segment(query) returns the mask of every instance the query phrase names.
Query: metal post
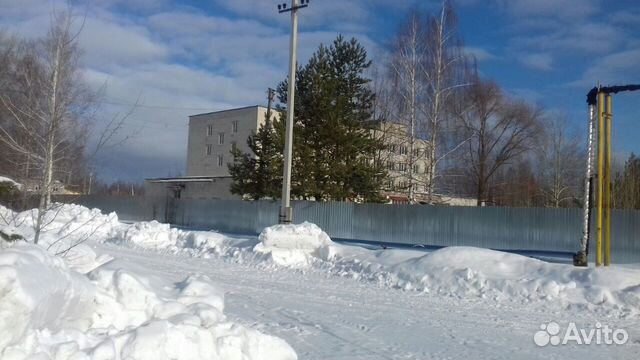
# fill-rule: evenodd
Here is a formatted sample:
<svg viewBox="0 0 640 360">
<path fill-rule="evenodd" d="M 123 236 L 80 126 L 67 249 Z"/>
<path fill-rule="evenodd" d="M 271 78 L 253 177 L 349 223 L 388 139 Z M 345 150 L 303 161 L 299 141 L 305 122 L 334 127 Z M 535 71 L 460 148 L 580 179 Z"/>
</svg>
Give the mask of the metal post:
<svg viewBox="0 0 640 360">
<path fill-rule="evenodd" d="M 279 223 L 288 224 L 292 222 L 292 209 L 290 205 L 290 190 L 291 184 L 293 133 L 294 111 L 295 86 L 296 76 L 296 57 L 297 35 L 297 10 L 301 7 L 307 7 L 304 3 L 299 6 L 297 0 L 291 0 L 291 7 L 286 10 L 286 4 L 279 5 L 280 12 L 291 11 L 291 29 L 290 46 L 289 69 L 287 100 L 287 114 L 285 136 L 284 161 L 283 171 L 282 202 L 279 217 Z"/>
<path fill-rule="evenodd" d="M 592 104 L 588 104 L 588 131 L 587 154 L 587 158 L 585 182 L 583 212 L 583 234 L 581 240 L 581 248 L 574 258 L 574 265 L 579 266 L 588 266 L 588 251 L 591 223 L 591 199 L 593 187 L 593 181 L 594 145 L 595 119 L 596 107 Z"/>
<path fill-rule="evenodd" d="M 604 178 L 604 192 L 605 196 L 604 203 L 604 265 L 609 266 L 611 261 L 610 254 L 611 207 L 612 198 L 611 189 L 611 120 L 612 114 L 611 105 L 611 95 L 607 94 L 606 96 L 605 125 L 606 149 L 605 147 L 604 170 L 605 175 Z"/>
<path fill-rule="evenodd" d="M 603 92 L 599 92 L 598 95 L 597 105 L 598 109 L 597 111 L 598 125 L 598 145 L 597 164 L 598 168 L 597 189 L 597 204 L 596 227 L 596 266 L 602 266 L 602 238 L 603 216 L 603 204 L 604 198 L 603 194 L 604 188 L 604 166 L 603 162 L 604 156 L 604 121 L 603 117 L 604 105 L 604 99 L 605 97 Z"/>
</svg>

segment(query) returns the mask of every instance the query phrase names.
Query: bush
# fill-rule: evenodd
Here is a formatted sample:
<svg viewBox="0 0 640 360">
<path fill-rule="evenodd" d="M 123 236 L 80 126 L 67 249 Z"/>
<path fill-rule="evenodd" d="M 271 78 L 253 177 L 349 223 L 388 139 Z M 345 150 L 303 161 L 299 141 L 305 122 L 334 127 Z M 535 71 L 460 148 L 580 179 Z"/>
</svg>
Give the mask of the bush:
<svg viewBox="0 0 640 360">
<path fill-rule="evenodd" d="M 6 181 L 0 181 L 0 203 L 7 205 L 15 202 L 18 198 L 19 190 L 14 183 Z"/>
</svg>

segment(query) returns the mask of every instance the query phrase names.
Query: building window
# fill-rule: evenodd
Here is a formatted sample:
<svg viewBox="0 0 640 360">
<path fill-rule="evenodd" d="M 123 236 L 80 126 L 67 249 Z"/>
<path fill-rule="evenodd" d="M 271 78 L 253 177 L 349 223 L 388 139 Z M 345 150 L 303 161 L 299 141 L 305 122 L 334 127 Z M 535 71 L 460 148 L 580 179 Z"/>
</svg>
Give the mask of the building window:
<svg viewBox="0 0 640 360">
<path fill-rule="evenodd" d="M 394 182 L 393 180 L 389 180 L 387 185 L 388 189 L 392 190 L 394 187 Z"/>
<path fill-rule="evenodd" d="M 394 153 L 396 152 L 396 144 L 390 144 L 389 147 L 389 152 Z"/>
<path fill-rule="evenodd" d="M 416 165 L 413 166 L 413 172 L 416 174 L 420 174 L 420 166 L 416 164 Z"/>
<path fill-rule="evenodd" d="M 394 162 L 390 161 L 387 161 L 387 169 L 390 170 L 394 170 L 395 166 Z"/>
<path fill-rule="evenodd" d="M 212 144 L 207 144 L 206 147 L 206 155 L 211 155 L 212 153 Z"/>
<path fill-rule="evenodd" d="M 218 155 L 217 160 L 218 166 L 223 166 L 223 155 Z"/>
<path fill-rule="evenodd" d="M 420 149 L 414 149 L 414 156 L 418 157 L 421 156 L 421 153 Z"/>
<path fill-rule="evenodd" d="M 405 163 L 398 163 L 398 170 L 403 172 L 407 171 L 407 164 Z"/>
<path fill-rule="evenodd" d="M 238 121 L 233 121 L 232 124 L 232 131 L 233 133 L 237 133 L 238 131 Z"/>
<path fill-rule="evenodd" d="M 212 136 L 213 134 L 213 125 L 208 125 L 207 128 L 207 136 Z"/>
<path fill-rule="evenodd" d="M 406 155 L 407 153 L 407 147 L 402 145 L 400 145 L 399 148 L 399 154 L 402 155 Z"/>
<path fill-rule="evenodd" d="M 220 132 L 222 133 L 219 133 L 218 140 L 218 144 L 224 144 L 224 132 Z"/>
</svg>

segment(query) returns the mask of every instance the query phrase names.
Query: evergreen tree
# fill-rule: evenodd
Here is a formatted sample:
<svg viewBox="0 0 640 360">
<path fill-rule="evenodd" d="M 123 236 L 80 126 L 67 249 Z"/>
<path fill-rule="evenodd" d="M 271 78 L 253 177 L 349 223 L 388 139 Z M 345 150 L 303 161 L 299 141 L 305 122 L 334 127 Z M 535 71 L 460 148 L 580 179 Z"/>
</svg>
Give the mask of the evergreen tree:
<svg viewBox="0 0 640 360">
<path fill-rule="evenodd" d="M 234 161 L 228 167 L 233 180 L 231 187 L 231 193 L 257 200 L 263 198 L 279 198 L 282 181 L 282 148 L 279 144 L 279 140 L 272 121 L 272 113 L 269 108 L 265 116 L 265 120 L 256 133 L 248 137 L 247 144 L 252 154 L 244 153 L 234 145 L 231 151 Z"/>
<path fill-rule="evenodd" d="M 345 200 L 363 199 L 369 201 L 379 200 L 379 190 L 386 174 L 380 171 L 372 162 L 376 151 L 383 146 L 380 140 L 374 138 L 367 125 L 372 117 L 373 102 L 375 97 L 369 86 L 370 80 L 363 75 L 372 63 L 367 58 L 366 50 L 354 39 L 347 41 L 341 35 L 328 47 L 321 45 L 305 66 L 298 69 L 296 81 L 296 93 L 292 187 L 293 196 L 303 198 L 313 198 L 317 200 Z M 279 83 L 278 92 L 280 103 L 287 103 L 287 80 Z M 277 131 L 283 138 L 284 126 L 280 126 Z"/>
<path fill-rule="evenodd" d="M 632 153 L 626 162 L 622 173 L 618 173 L 613 185 L 613 205 L 615 208 L 634 209 L 640 209 L 640 158 Z"/>
</svg>

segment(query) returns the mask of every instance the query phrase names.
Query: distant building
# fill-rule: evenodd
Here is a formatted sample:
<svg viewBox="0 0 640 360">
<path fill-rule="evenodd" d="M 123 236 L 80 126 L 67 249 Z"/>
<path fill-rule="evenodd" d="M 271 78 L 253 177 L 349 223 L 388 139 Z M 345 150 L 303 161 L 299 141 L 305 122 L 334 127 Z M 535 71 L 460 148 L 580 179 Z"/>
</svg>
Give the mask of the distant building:
<svg viewBox="0 0 640 360">
<path fill-rule="evenodd" d="M 262 106 L 252 106 L 193 115 L 189 117 L 189 122 L 186 176 L 173 178 L 159 178 L 145 179 L 145 195 L 150 196 L 166 196 L 174 198 L 217 199 L 240 199 L 240 196 L 231 194 L 230 189 L 232 181 L 227 165 L 233 161 L 231 150 L 234 145 L 244 152 L 250 152 L 247 143 L 247 138 L 257 131 L 266 118 L 267 108 Z M 273 109 L 272 114 L 274 120 L 278 112 Z"/>
<path fill-rule="evenodd" d="M 233 144 L 246 153 L 251 152 L 246 143 L 249 136 L 257 132 L 261 124 L 265 123 L 267 108 L 260 106 L 252 106 L 194 115 L 189 117 L 189 130 L 187 160 L 187 176 L 202 176 L 229 177 L 228 164 L 234 160 L 230 154 Z M 272 111 L 272 118 L 275 119 L 278 113 L 277 111 Z"/>
<path fill-rule="evenodd" d="M 413 157 L 410 156 L 411 146 L 410 136 L 406 125 L 392 122 L 378 122 L 372 131 L 375 137 L 383 142 L 385 146 L 383 150 L 378 153 L 375 160 L 382 167 L 386 169 L 389 178 L 382 190 L 382 194 L 392 203 L 409 203 L 410 184 L 413 183 L 414 195 L 414 202 L 426 201 L 429 167 L 428 156 L 429 142 L 422 139 L 413 139 Z M 410 165 L 414 172 L 410 172 Z M 413 182 L 410 181 L 413 176 Z"/>
<path fill-rule="evenodd" d="M 233 161 L 231 150 L 235 144 L 243 153 L 249 153 L 247 138 L 258 131 L 265 120 L 267 108 L 262 106 L 252 106 L 193 115 L 189 117 L 189 123 L 186 176 L 170 178 L 152 178 L 145 181 L 145 196 L 155 197 L 205 199 L 240 199 L 241 197 L 230 193 L 232 180 L 227 166 Z M 376 155 L 375 161 L 386 169 L 390 178 L 382 190 L 382 194 L 391 203 L 409 203 L 409 159 L 410 143 L 406 125 L 390 122 L 379 122 L 372 131 L 372 135 L 382 140 L 386 147 Z M 414 201 L 419 202 L 426 202 L 429 165 L 427 154 L 430 142 L 417 138 L 414 142 L 413 184 L 414 188 Z M 457 204 L 462 203 L 454 198 L 438 196 L 444 203 Z M 272 116 L 274 121 L 279 113 L 274 110 Z"/>
</svg>

